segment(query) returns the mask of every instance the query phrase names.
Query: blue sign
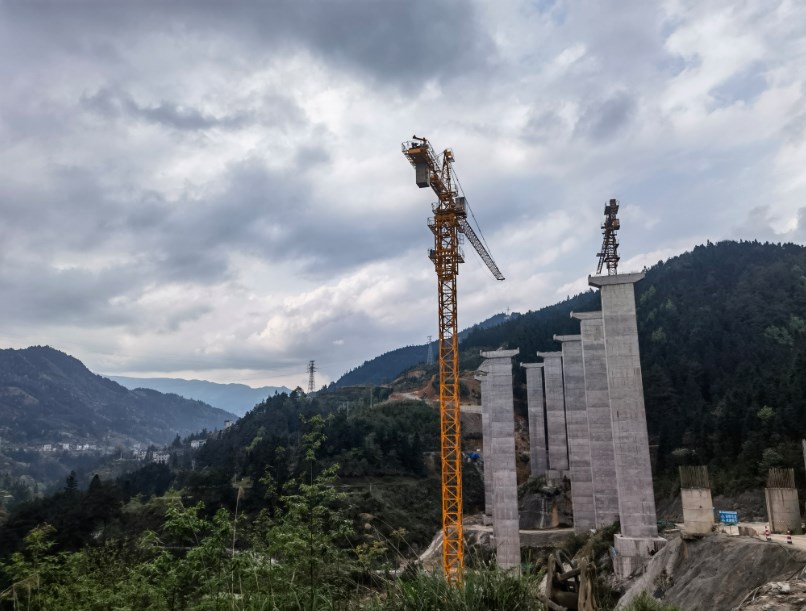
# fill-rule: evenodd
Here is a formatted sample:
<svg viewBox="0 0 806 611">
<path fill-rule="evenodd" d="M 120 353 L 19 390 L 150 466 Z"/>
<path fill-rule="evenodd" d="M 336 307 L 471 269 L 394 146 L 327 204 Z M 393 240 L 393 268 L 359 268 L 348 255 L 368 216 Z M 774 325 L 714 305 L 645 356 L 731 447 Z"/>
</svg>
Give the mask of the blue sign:
<svg viewBox="0 0 806 611">
<path fill-rule="evenodd" d="M 734 511 L 719 511 L 719 519 L 721 523 L 728 524 L 738 524 L 738 512 Z"/>
</svg>

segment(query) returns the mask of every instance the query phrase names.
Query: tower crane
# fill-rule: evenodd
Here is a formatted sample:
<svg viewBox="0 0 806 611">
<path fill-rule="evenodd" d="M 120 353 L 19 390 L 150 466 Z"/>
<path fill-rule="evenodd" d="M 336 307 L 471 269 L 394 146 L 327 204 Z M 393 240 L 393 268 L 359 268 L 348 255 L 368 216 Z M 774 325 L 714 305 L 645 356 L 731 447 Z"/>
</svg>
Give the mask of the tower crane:
<svg viewBox="0 0 806 611">
<path fill-rule="evenodd" d="M 402 143 L 402 152 L 415 169 L 417 187 L 424 188 L 430 186 L 439 200 L 432 205 L 433 216 L 427 222 L 434 236 L 434 248 L 429 250 L 429 257 L 434 264 L 438 282 L 438 340 L 442 501 L 443 566 L 448 580 L 460 580 L 464 564 L 463 516 L 461 467 L 462 463 L 459 394 L 457 305 L 457 279 L 459 264 L 465 262 L 461 247 L 462 235 L 468 239 L 497 280 L 505 280 L 490 254 L 467 221 L 467 203 L 452 168 L 454 157 L 451 149 L 445 149 L 441 155 L 441 162 L 427 138 L 413 136 L 412 140 Z"/>
</svg>

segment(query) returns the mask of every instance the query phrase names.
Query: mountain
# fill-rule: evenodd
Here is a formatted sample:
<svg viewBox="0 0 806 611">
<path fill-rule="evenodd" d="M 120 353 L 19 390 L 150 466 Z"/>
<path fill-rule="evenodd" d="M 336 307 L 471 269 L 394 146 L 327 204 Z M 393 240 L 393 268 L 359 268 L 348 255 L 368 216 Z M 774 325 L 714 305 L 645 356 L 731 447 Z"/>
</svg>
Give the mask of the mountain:
<svg viewBox="0 0 806 611">
<path fill-rule="evenodd" d="M 20 350 L 0 349 L 0 420 L 4 441 L 22 445 L 62 442 L 104 443 L 111 444 L 131 441 L 160 444 L 168 443 L 178 434 L 185 435 L 205 429 L 223 428 L 225 420 L 235 420 L 233 414 L 200 402 L 145 389 L 129 390 L 114 382 L 91 372 L 78 360 L 53 348 L 37 346 Z"/>
<path fill-rule="evenodd" d="M 337 388 L 356 385 L 383 384 L 392 380 L 405 370 L 426 361 L 428 353 L 428 344 L 421 344 L 395 349 L 367 361 L 346 373 L 333 384 Z M 474 331 L 494 327 L 509 321 L 517 320 L 520 314 L 516 313 L 507 314 L 499 313 L 460 332 L 459 337 L 460 342 Z M 435 360 L 438 351 L 437 341 L 433 341 L 431 347 Z"/>
<path fill-rule="evenodd" d="M 255 388 L 242 384 L 222 384 L 200 380 L 188 380 L 172 378 L 141 378 L 117 376 L 105 376 L 128 389 L 147 388 L 164 393 L 172 393 L 190 399 L 201 401 L 210 405 L 241 416 L 256 405 L 274 394 L 291 393 L 290 388 L 269 386 Z"/>
</svg>

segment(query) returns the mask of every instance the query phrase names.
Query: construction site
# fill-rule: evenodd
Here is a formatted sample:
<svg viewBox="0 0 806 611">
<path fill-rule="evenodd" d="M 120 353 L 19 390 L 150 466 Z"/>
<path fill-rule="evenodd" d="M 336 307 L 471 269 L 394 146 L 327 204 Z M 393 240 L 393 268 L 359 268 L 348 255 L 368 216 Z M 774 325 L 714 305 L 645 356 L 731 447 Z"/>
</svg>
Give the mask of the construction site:
<svg viewBox="0 0 806 611">
<path fill-rule="evenodd" d="M 506 571 L 521 572 L 523 547 L 550 547 L 571 534 L 595 538 L 608 529 L 613 536 L 608 551 L 614 579 L 626 591 L 621 606 L 646 591 L 660 596 L 685 586 L 698 589 L 699 571 L 690 569 L 675 585 L 671 575 L 690 562 L 689 552 L 719 558 L 724 551 L 706 551 L 724 537 L 734 556 L 743 556 L 742 547 L 768 544 L 770 572 L 756 571 L 739 558 L 718 577 L 725 580 L 732 569 L 748 574 L 745 590 L 755 583 L 752 595 L 735 590 L 719 595 L 713 581 L 701 587 L 714 591 L 713 608 L 806 608 L 806 595 L 787 599 L 804 606 L 752 606 L 757 597 L 773 596 L 785 586 L 765 587 L 764 582 L 801 577 L 806 557 L 801 511 L 793 469 L 770 469 L 765 491 L 766 521 L 741 525 L 735 512 L 717 512 L 712 499 L 707 466 L 679 467 L 683 521 L 661 534 L 658 529 L 636 314 L 635 286 L 646 276 L 642 270 L 619 270 L 619 201 L 611 198 L 604 203 L 601 244 L 595 273 L 588 276 L 588 285 L 599 291 L 601 310 L 570 312 L 579 332 L 553 335 L 557 350 L 521 355 L 528 406 L 528 483 L 536 492 L 529 501 L 519 500 L 519 476 L 513 396 L 513 358 L 520 353 L 517 347 L 480 352 L 482 362 L 473 375 L 479 384 L 480 410 L 460 402 L 457 312 L 457 279 L 466 237 L 496 280 L 505 280 L 487 246 L 468 222 L 469 206 L 453 171 L 454 153 L 448 148 L 438 155 L 427 139 L 415 136 L 402 144 L 402 152 L 414 168 L 417 187 L 431 188 L 437 197 L 427 224 L 434 236 L 434 247 L 428 252 L 438 279 L 438 396 L 440 417 L 442 500 L 442 531 L 424 557 L 441 552 L 441 567 L 448 581 L 462 582 L 467 544 L 483 535 L 494 551 L 496 565 Z M 540 597 L 548 609 L 598 610 L 592 592 L 594 557 L 551 554 Z M 462 464 L 483 471 L 484 509 L 482 518 L 469 520 L 462 510 Z M 463 446 L 462 423 L 480 430 L 481 448 L 472 452 Z M 700 598 L 677 594 L 678 601 L 694 609 L 710 596 L 700 592 Z M 798 582 L 791 591 L 806 594 Z"/>
</svg>

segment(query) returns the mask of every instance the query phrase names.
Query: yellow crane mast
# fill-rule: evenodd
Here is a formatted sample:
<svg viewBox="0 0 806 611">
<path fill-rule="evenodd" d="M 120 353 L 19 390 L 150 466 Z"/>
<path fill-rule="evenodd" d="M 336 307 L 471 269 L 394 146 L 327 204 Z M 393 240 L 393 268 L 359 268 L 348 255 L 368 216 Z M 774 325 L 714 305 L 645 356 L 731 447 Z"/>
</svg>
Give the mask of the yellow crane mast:
<svg viewBox="0 0 806 611">
<path fill-rule="evenodd" d="M 435 245 L 429 252 L 429 257 L 434 264 L 438 281 L 439 381 L 441 452 L 443 560 L 444 571 L 448 579 L 460 579 L 464 564 L 461 437 L 459 395 L 457 303 L 457 284 L 458 266 L 465 261 L 460 247 L 462 235 L 466 236 L 494 276 L 500 281 L 504 278 L 491 256 L 468 222 L 466 198 L 462 195 L 452 169 L 454 158 L 451 149 L 443 150 L 441 164 L 428 139 L 413 136 L 413 140 L 402 143 L 402 152 L 415 168 L 417 185 L 421 188 L 430 186 L 439 198 L 432 206 L 434 216 L 428 220 L 428 225 L 434 235 Z"/>
</svg>

